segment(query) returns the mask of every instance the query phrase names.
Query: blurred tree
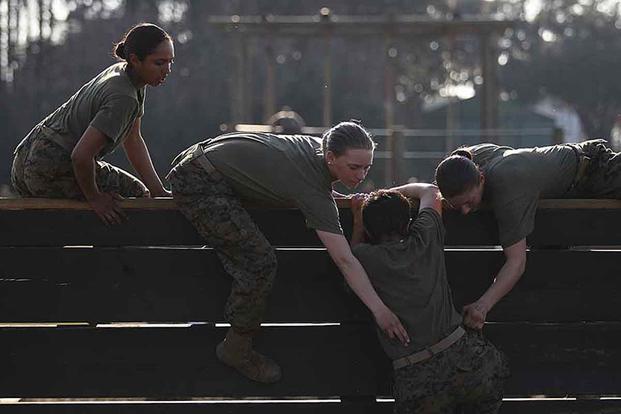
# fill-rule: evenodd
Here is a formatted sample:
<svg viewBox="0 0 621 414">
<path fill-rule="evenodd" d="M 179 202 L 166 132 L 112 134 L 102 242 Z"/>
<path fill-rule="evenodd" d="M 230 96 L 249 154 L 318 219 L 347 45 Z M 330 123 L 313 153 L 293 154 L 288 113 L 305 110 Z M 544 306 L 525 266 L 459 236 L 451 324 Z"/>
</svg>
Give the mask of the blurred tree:
<svg viewBox="0 0 621 414">
<path fill-rule="evenodd" d="M 504 86 L 518 97 L 528 101 L 535 101 L 546 95 L 557 97 L 569 104 L 576 110 L 589 137 L 608 137 L 617 114 L 621 113 L 621 87 L 617 70 L 621 64 L 621 18 L 619 14 L 619 1 L 593 0 L 556 0 L 541 2 L 542 6 L 536 15 L 529 18 L 530 22 L 519 29 L 508 34 L 501 44 L 505 50 L 501 58 L 507 63 L 503 71 Z M 522 15 L 527 18 L 532 11 L 525 9 L 526 1 L 520 1 Z"/>
</svg>

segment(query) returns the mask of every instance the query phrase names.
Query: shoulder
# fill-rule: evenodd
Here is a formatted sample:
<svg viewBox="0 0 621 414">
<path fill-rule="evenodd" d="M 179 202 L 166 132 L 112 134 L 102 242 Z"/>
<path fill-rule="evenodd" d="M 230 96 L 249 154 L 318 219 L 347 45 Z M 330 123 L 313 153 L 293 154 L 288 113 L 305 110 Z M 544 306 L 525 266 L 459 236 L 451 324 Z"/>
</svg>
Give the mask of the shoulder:
<svg viewBox="0 0 621 414">
<path fill-rule="evenodd" d="M 125 71 L 125 63 L 118 63 L 108 67 L 95 78 L 95 85 L 102 90 L 103 95 L 110 98 L 114 98 L 125 97 L 134 100 L 137 104 L 139 101 L 139 92 L 133 84 Z"/>
</svg>

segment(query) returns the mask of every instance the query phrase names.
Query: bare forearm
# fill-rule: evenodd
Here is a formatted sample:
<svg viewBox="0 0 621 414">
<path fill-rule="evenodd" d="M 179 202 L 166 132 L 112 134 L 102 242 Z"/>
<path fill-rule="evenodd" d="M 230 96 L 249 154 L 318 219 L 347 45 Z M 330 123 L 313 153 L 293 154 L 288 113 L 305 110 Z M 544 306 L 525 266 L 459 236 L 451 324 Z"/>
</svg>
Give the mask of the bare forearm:
<svg viewBox="0 0 621 414">
<path fill-rule="evenodd" d="M 155 196 L 163 193 L 164 189 L 161 181 L 154 168 L 150 155 L 142 137 L 136 137 L 126 142 L 124 146 L 128 159 L 142 180 L 149 190 L 151 194 Z"/>
<path fill-rule="evenodd" d="M 90 200 L 96 197 L 99 193 L 95 178 L 95 161 L 93 158 L 77 156 L 73 156 L 72 159 L 73 170 L 78 184 L 84 195 L 87 200 Z"/>
<path fill-rule="evenodd" d="M 478 302 L 482 303 L 488 311 L 506 295 L 509 293 L 521 277 L 524 271 L 524 264 L 520 261 L 517 260 L 513 261 L 508 260 L 501 268 L 492 284 L 488 289 L 481 297 Z"/>
</svg>

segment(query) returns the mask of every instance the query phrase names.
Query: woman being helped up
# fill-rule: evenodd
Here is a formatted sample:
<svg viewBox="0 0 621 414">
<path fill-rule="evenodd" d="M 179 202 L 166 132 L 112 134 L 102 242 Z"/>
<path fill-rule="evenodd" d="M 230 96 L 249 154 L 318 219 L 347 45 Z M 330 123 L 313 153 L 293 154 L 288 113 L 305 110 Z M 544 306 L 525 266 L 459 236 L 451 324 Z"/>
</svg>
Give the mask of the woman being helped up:
<svg viewBox="0 0 621 414">
<path fill-rule="evenodd" d="M 438 190 L 434 185 L 417 183 L 371 193 L 367 198 L 356 198 L 351 202 L 354 213 L 354 232 L 352 238 L 352 250 L 365 269 L 373 286 L 382 300 L 394 311 L 402 322 L 412 342 L 406 347 L 379 332 L 380 343 L 393 363 L 395 382 L 395 413 L 451 413 L 463 408 L 471 414 L 489 414 L 497 412 L 502 402 L 503 386 L 507 371 L 503 355 L 477 331 L 465 329 L 461 326 L 462 318 L 453 305 L 451 292 L 447 279 L 444 257 L 444 228 L 441 216 L 441 198 Z M 410 202 L 403 196 L 420 199 L 418 215 L 412 223 L 410 216 Z"/>
</svg>

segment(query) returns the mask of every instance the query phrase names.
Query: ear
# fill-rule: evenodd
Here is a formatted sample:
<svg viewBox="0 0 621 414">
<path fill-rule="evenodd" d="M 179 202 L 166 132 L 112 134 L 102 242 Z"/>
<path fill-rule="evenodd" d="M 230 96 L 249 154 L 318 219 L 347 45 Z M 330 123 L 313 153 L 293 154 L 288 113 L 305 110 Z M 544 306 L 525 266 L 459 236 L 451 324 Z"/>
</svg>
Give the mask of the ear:
<svg viewBox="0 0 621 414">
<path fill-rule="evenodd" d="M 128 60 L 131 66 L 135 66 L 140 63 L 142 62 L 140 60 L 135 53 L 131 53 Z"/>
<path fill-rule="evenodd" d="M 483 173 L 481 171 L 480 176 L 479 185 L 483 186 L 482 185 L 485 183 L 485 177 Z"/>
<path fill-rule="evenodd" d="M 328 164 L 333 164 L 336 159 L 336 157 L 334 153 L 332 151 L 328 150 L 324 156 L 325 159 Z"/>
</svg>

